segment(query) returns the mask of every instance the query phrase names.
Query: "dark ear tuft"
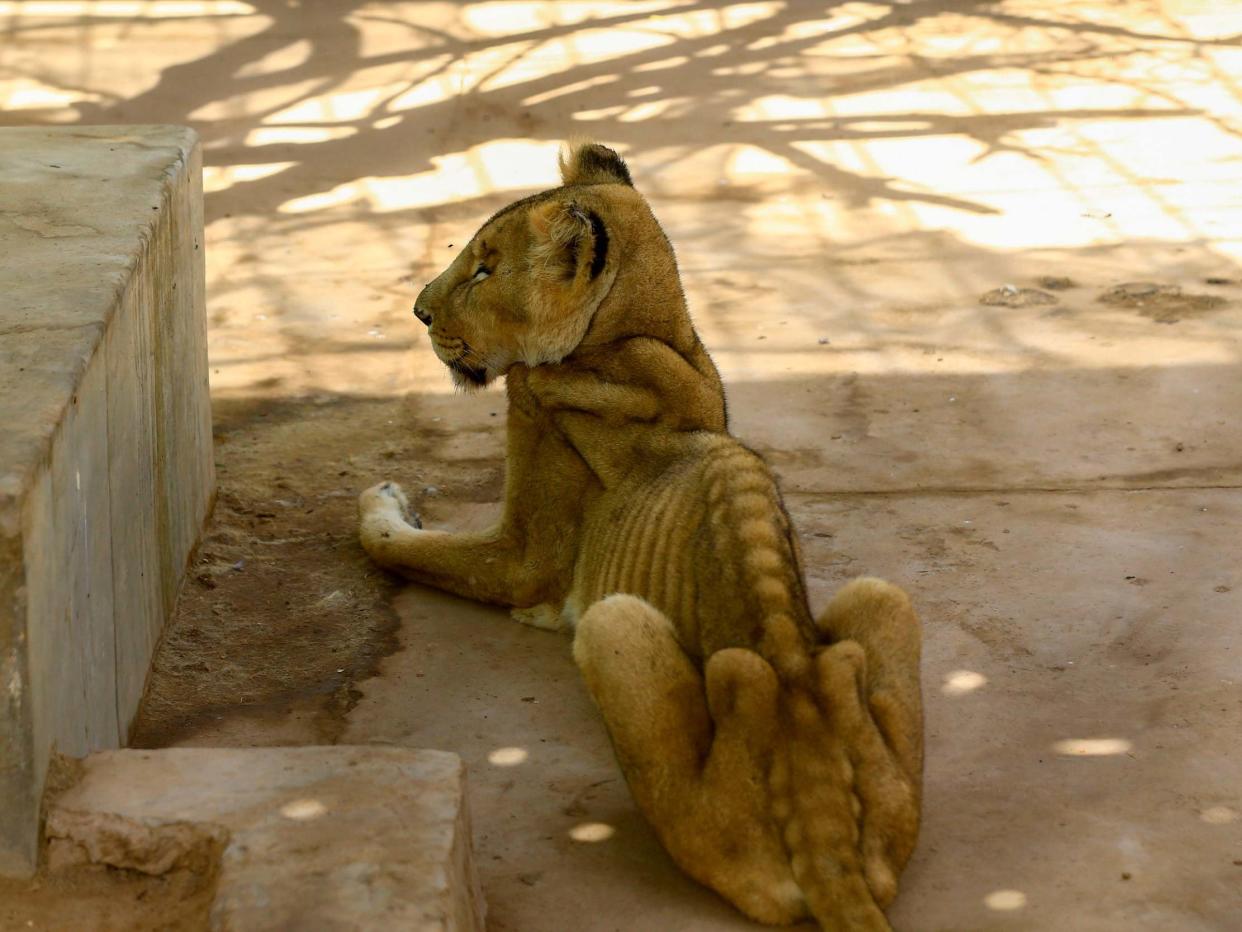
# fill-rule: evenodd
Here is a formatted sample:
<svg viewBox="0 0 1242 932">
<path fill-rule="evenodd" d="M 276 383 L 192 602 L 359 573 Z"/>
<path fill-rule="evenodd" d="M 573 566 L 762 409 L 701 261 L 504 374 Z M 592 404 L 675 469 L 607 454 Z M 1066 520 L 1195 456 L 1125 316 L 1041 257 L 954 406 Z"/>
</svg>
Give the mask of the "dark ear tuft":
<svg viewBox="0 0 1242 932">
<path fill-rule="evenodd" d="M 562 155 L 559 160 L 563 182 L 567 185 L 622 184 L 633 187 L 633 183 L 626 164 L 615 151 L 597 143 L 589 143 L 572 144 L 568 156 Z"/>
<path fill-rule="evenodd" d="M 575 280 L 589 259 L 589 280 L 594 281 L 603 271 L 608 257 L 609 237 L 603 220 L 595 211 L 573 202 L 550 199 L 530 210 L 529 218 L 532 240 L 530 251 L 531 265 L 538 276 Z"/>
</svg>

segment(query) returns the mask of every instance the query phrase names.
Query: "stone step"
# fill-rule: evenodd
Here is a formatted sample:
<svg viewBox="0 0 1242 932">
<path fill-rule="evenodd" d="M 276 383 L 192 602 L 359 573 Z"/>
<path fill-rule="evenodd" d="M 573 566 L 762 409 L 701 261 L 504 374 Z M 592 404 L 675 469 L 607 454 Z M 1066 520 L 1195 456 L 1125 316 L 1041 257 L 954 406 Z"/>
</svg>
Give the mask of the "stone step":
<svg viewBox="0 0 1242 932">
<path fill-rule="evenodd" d="M 472 859 L 464 764 L 454 753 L 391 747 L 332 746 L 287 748 L 125 750 L 96 753 L 84 761 L 84 776 L 52 805 L 47 822 L 50 869 L 85 861 L 160 875 L 177 868 L 219 874 L 210 917 L 213 930 L 392 929 L 461 932 L 483 929 L 484 906 Z"/>
</svg>

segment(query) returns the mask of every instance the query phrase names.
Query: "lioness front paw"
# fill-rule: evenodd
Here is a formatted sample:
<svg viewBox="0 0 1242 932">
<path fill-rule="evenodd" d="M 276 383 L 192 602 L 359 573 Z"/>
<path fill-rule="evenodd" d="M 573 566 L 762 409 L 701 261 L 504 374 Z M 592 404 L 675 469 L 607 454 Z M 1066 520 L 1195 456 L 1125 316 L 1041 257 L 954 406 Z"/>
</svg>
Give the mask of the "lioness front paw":
<svg viewBox="0 0 1242 932">
<path fill-rule="evenodd" d="M 415 528 L 422 529 L 422 524 L 418 515 L 411 512 L 408 498 L 400 486 L 396 482 L 386 481 L 369 488 L 359 495 L 359 517 L 364 521 L 370 516 L 384 516 L 395 517 Z"/>
</svg>

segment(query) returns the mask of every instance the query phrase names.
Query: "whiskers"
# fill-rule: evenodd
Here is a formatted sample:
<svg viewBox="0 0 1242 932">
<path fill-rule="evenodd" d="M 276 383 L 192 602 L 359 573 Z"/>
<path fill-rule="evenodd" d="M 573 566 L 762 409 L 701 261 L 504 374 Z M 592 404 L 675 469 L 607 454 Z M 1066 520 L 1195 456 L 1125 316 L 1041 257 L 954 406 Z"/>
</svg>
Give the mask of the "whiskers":
<svg viewBox="0 0 1242 932">
<path fill-rule="evenodd" d="M 449 369 L 455 387 L 460 390 L 471 391 L 484 387 L 495 377 L 496 371 L 485 357 L 473 349 L 463 339 L 450 337 L 433 337 L 432 344 L 437 356 Z"/>
</svg>

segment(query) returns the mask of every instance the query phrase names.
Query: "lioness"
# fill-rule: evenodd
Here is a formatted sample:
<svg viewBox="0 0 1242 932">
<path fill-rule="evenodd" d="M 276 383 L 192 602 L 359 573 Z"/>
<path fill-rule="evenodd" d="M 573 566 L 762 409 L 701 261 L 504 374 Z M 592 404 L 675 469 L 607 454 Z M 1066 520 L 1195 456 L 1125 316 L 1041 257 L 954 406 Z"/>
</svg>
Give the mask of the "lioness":
<svg viewBox="0 0 1242 932">
<path fill-rule="evenodd" d="M 414 311 L 457 384 L 469 390 L 506 375 L 509 405 L 506 489 L 502 520 L 487 534 L 456 534 L 422 528 L 396 483 L 378 484 L 360 495 L 361 544 L 377 562 L 421 583 L 512 608 L 519 620 L 547 627 L 574 627 L 573 655 L 602 714 L 633 796 L 678 865 L 758 921 L 785 925 L 811 915 L 827 929 L 880 929 L 917 836 L 922 766 L 919 626 L 904 592 L 876 579 L 847 584 L 819 618 L 812 618 L 803 582 L 798 544 L 772 475 L 762 459 L 728 434 L 722 381 L 691 324 L 671 246 L 615 151 L 584 143 L 560 160 L 563 186 L 517 201 L 488 220 L 450 266 L 420 293 Z"/>
</svg>

